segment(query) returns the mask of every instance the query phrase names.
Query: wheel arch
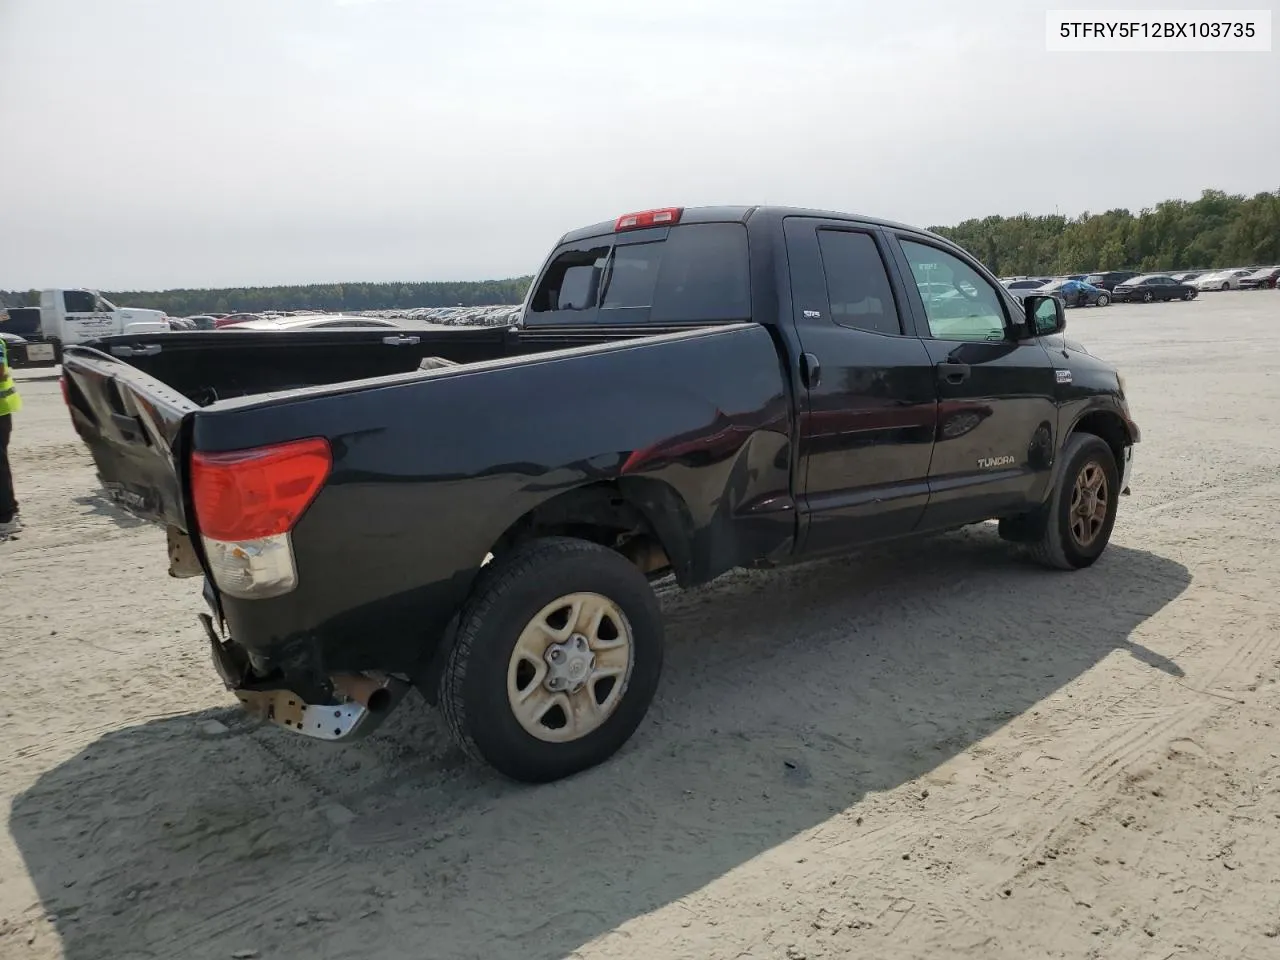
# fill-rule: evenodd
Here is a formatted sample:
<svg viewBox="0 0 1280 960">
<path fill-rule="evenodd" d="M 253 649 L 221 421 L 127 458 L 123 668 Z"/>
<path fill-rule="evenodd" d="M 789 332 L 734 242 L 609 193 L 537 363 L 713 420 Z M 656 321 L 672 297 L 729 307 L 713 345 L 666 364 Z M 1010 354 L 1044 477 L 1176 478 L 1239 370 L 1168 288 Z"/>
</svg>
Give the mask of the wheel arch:
<svg viewBox="0 0 1280 960">
<path fill-rule="evenodd" d="M 534 506 L 506 527 L 490 546 L 489 552 L 493 557 L 531 539 L 547 536 L 568 536 L 594 542 L 620 552 L 648 574 L 669 570 L 685 583 L 693 571 L 693 535 L 695 526 L 686 501 L 670 484 L 652 478 L 626 477 L 588 483 L 558 493 Z"/>
<path fill-rule="evenodd" d="M 1125 448 L 1138 442 L 1137 427 L 1118 411 L 1110 408 L 1094 408 L 1084 412 L 1072 425 L 1065 435 L 1063 440 L 1075 433 L 1087 433 L 1097 436 L 1105 442 L 1111 450 L 1118 468 L 1124 464 Z"/>
</svg>

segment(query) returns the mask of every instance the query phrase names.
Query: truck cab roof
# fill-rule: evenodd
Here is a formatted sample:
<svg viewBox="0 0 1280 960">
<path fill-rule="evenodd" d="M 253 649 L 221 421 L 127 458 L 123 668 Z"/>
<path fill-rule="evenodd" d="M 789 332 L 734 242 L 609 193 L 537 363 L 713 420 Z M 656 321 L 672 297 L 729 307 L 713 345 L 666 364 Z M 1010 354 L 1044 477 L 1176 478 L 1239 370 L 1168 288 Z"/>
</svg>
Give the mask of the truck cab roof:
<svg viewBox="0 0 1280 960">
<path fill-rule="evenodd" d="M 681 208 L 679 224 L 734 222 L 746 222 L 754 218 L 780 219 L 794 216 L 853 222 L 909 231 L 918 234 L 931 232 L 897 222 L 852 213 L 809 208 L 770 205 L 724 206 L 698 206 Z M 560 238 L 559 244 L 615 233 L 617 219 L 600 222 L 568 232 Z"/>
</svg>

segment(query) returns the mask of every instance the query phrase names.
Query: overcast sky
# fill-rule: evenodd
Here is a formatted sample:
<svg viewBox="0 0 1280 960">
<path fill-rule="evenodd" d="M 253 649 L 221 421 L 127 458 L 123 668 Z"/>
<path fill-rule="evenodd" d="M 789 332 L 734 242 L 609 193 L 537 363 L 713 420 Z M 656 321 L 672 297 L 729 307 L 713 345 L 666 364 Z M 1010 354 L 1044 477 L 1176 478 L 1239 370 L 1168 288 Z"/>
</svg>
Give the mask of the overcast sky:
<svg viewBox="0 0 1280 960">
<path fill-rule="evenodd" d="M 650 206 L 765 202 L 835 208 L 928 225 L 993 214 L 1140 208 L 1170 197 L 1194 198 L 1204 186 L 1246 193 L 1280 188 L 1280 54 L 1066 54 L 1045 52 L 1045 9 L 1083 4 L 990 0 L 629 0 L 0 0 L 0 290 L 58 285 L 121 289 L 375 280 L 482 279 L 532 273 L 560 232 Z M 1250 6 L 1197 0 L 1196 8 Z"/>
</svg>

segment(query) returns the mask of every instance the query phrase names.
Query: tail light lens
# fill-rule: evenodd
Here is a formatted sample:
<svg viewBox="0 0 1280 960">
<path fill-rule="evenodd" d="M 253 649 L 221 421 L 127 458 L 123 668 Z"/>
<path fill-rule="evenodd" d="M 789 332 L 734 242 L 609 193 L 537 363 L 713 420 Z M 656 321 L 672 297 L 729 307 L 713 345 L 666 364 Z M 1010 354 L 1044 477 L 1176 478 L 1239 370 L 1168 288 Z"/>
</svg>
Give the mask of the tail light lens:
<svg viewBox="0 0 1280 960">
<path fill-rule="evenodd" d="M 216 585 L 230 596 L 245 599 L 266 598 L 286 594 L 298 585 L 290 533 L 325 484 L 333 464 L 329 442 L 319 437 L 271 446 L 223 453 L 195 453 L 192 458 L 191 481 L 195 517 Z"/>
</svg>

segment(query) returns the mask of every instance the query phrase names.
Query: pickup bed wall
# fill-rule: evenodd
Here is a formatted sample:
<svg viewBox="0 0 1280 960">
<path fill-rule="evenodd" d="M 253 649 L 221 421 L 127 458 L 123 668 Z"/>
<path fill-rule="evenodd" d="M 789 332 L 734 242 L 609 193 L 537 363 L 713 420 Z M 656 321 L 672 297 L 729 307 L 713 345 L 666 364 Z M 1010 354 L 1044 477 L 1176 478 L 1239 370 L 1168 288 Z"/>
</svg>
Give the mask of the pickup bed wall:
<svg viewBox="0 0 1280 960">
<path fill-rule="evenodd" d="M 376 387 L 275 399 L 263 406 L 244 401 L 196 413 L 192 441 L 197 450 L 224 450 L 321 435 L 331 440 L 335 458 L 331 479 L 293 532 L 300 588 L 284 598 L 243 602 L 223 599 L 229 628 L 236 637 L 274 637 L 287 649 L 289 633 L 321 636 L 329 669 L 408 668 L 463 598 L 486 555 L 506 531 L 540 505 L 585 485 L 620 482 L 650 510 L 665 510 L 660 524 L 681 542 L 668 545 L 668 553 L 686 557 L 685 580 L 704 580 L 738 564 L 788 549 L 797 522 L 790 494 L 791 416 L 782 366 L 769 331 L 757 325 L 738 325 L 518 362 L 440 371 L 430 377 L 398 379 Z M 739 371 L 733 378 L 710 374 L 723 368 Z"/>
<path fill-rule="evenodd" d="M 281 598 L 240 601 L 224 596 L 220 604 L 231 633 L 257 648 L 261 663 L 321 652 L 324 670 L 409 670 L 434 641 L 465 595 L 487 552 L 536 510 L 588 486 L 625 499 L 652 523 L 684 583 L 700 582 L 747 561 L 789 553 L 797 525 L 791 483 L 793 421 L 785 369 L 770 330 L 749 322 L 655 335 L 654 328 L 518 336 L 508 331 L 477 330 L 431 333 L 438 341 L 381 349 L 381 330 L 328 339 L 295 334 L 175 334 L 104 340 L 97 349 L 72 348 L 66 367 L 74 422 L 93 453 L 104 485 L 130 494 L 143 515 L 195 532 L 181 505 L 186 452 L 236 450 L 320 435 L 330 441 L 335 463 L 327 484 L 292 533 L 300 586 Z M 424 355 L 489 359 L 412 375 Z M 305 391 L 246 397 L 256 389 L 275 390 L 297 376 L 331 383 Z M 211 389 L 241 393 L 203 408 L 182 397 Z M 354 383 L 349 379 L 389 368 L 394 375 Z M 307 673 L 317 665 L 292 663 Z M 136 351 L 158 342 L 160 351 Z"/>
<path fill-rule="evenodd" d="M 259 331 L 179 332 L 145 335 L 114 336 L 84 345 L 122 359 L 202 406 L 226 399 L 302 387 L 326 385 L 411 372 L 418 369 L 425 358 L 439 358 L 459 365 L 700 328 L 706 324 L 691 325 L 610 327 L 606 326 L 529 330 L 500 327 L 396 328 L 270 332 Z"/>
</svg>

